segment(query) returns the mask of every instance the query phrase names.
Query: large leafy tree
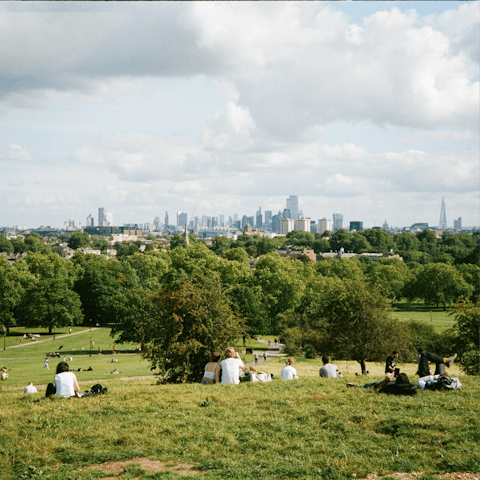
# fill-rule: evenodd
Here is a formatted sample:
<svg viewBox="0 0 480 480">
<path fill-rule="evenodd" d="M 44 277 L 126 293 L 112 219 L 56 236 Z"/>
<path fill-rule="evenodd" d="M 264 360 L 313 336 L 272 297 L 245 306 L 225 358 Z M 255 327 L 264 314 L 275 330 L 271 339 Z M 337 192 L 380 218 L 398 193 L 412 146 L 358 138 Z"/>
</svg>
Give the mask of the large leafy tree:
<svg viewBox="0 0 480 480">
<path fill-rule="evenodd" d="M 14 248 L 12 244 L 4 235 L 0 235 L 0 252 L 13 253 L 14 249 Z"/>
<path fill-rule="evenodd" d="M 24 263 L 20 262 L 12 266 L 3 255 L 0 255 L 0 328 L 6 328 L 9 332 L 9 327 L 16 325 L 15 315 L 15 311 L 20 304 L 29 281 L 33 281 L 33 277 L 29 273 Z"/>
<path fill-rule="evenodd" d="M 467 374 L 471 374 L 480 375 L 480 339 L 479 328 L 480 306 L 479 302 L 474 303 L 461 297 L 456 303 L 454 307 L 455 323 L 453 329 L 457 337 L 457 345 L 461 363 Z"/>
<path fill-rule="evenodd" d="M 139 286 L 138 277 L 134 269 L 128 261 L 107 260 L 104 256 L 88 255 L 77 252 L 72 260 L 74 264 L 80 266 L 83 272 L 76 280 L 74 288 L 81 299 L 83 312 L 86 322 L 99 323 L 115 323 L 119 312 L 117 304 L 126 292 Z"/>
<path fill-rule="evenodd" d="M 30 252 L 34 252 L 47 253 L 51 251 L 51 247 L 46 244 L 43 237 L 37 233 L 33 232 L 25 236 L 24 244 L 27 251 Z"/>
<path fill-rule="evenodd" d="M 72 234 L 71 234 L 68 240 L 68 244 L 69 248 L 73 249 L 77 249 L 85 247 L 89 247 L 91 242 L 88 234 L 84 232 L 76 232 Z"/>
<path fill-rule="evenodd" d="M 396 259 L 384 260 L 380 259 L 380 260 L 373 262 L 366 266 L 365 271 L 367 282 L 376 286 L 382 295 L 393 301 L 398 300 L 402 297 L 404 286 L 407 280 L 408 274 L 408 268 L 403 261 L 397 260 Z"/>
<path fill-rule="evenodd" d="M 426 304 L 431 304 L 442 305 L 446 309 L 447 305 L 452 304 L 461 296 L 469 298 L 473 291 L 473 287 L 466 282 L 461 274 L 454 266 L 441 263 L 431 263 L 417 269 L 416 274 L 416 279 L 414 283 L 414 289 L 410 291 L 411 297 L 422 298 Z"/>
<path fill-rule="evenodd" d="M 222 350 L 239 338 L 243 331 L 241 319 L 235 315 L 230 306 L 228 298 L 224 291 L 219 276 L 208 272 L 177 279 L 165 284 L 155 293 L 145 298 L 138 297 L 137 308 L 132 309 L 114 328 L 114 334 L 119 334 L 120 341 L 141 341 L 143 355 L 151 361 L 153 367 L 158 367 L 164 380 L 170 382 L 182 382 L 199 381 L 203 374 L 204 365 L 208 362 L 212 352 Z"/>
<path fill-rule="evenodd" d="M 59 255 L 52 254 L 31 253 L 23 260 L 27 265 L 35 280 L 27 288 L 20 307 L 20 315 L 27 326 L 39 326 L 48 328 L 50 334 L 53 328 L 79 324 L 83 321 L 80 297 L 73 289 L 74 283 L 80 272 L 72 262 L 63 260 Z"/>
<path fill-rule="evenodd" d="M 369 229 L 359 232 L 360 235 L 364 236 L 367 240 L 373 252 L 378 252 L 383 253 L 388 251 L 394 247 L 394 242 L 393 238 L 387 231 L 378 229 Z"/>
</svg>

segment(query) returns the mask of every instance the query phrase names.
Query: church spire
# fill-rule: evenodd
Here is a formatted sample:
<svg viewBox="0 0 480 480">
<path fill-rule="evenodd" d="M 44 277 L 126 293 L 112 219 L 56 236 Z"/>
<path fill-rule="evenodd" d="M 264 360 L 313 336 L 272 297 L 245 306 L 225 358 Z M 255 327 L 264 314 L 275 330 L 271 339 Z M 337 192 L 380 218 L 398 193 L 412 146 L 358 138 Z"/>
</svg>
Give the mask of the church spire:
<svg viewBox="0 0 480 480">
<path fill-rule="evenodd" d="M 187 219 L 185 222 L 184 243 L 184 245 L 186 246 L 190 246 L 188 245 L 190 244 L 189 239 L 187 225 Z"/>
</svg>

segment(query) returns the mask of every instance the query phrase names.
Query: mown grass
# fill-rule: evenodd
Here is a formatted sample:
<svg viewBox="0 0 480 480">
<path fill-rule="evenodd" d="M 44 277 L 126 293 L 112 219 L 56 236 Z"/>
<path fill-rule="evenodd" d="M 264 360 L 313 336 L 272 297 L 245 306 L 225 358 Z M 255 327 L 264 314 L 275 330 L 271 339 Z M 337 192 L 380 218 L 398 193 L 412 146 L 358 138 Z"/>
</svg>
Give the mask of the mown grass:
<svg viewBox="0 0 480 480">
<path fill-rule="evenodd" d="M 236 386 L 157 385 L 151 380 L 111 381 L 107 395 L 77 399 L 48 399 L 35 395 L 24 395 L 18 390 L 2 391 L 2 408 L 0 412 L 0 428 L 9 434 L 0 436 L 0 453 L 2 460 L 1 479 L 48 478 L 56 480 L 92 479 L 108 475 L 93 471 L 76 471 L 81 467 L 109 461 L 122 461 L 143 456 L 173 464 L 182 462 L 195 464 L 204 473 L 194 476 L 200 479 L 321 479 L 330 480 L 365 476 L 372 471 L 384 475 L 397 471 L 424 471 L 430 474 L 455 471 L 478 471 L 478 381 L 472 377 L 461 377 L 466 389 L 452 392 L 419 392 L 415 397 L 398 397 L 376 394 L 369 390 L 345 388 L 349 379 L 323 379 L 318 377 L 318 363 L 297 361 L 297 369 L 315 367 L 315 377 L 303 376 L 299 381 L 285 382 L 278 380 L 265 384 L 247 383 Z M 179 478 L 174 472 L 150 473 L 131 465 L 121 479 Z M 281 367 L 281 361 L 265 365 Z"/>
<path fill-rule="evenodd" d="M 437 307 L 417 302 L 397 302 L 393 306 L 392 316 L 401 320 L 412 320 L 424 322 L 433 326 L 434 330 L 437 332 L 441 332 L 453 326 L 455 322 L 451 310 L 445 310 L 441 307 Z"/>
</svg>

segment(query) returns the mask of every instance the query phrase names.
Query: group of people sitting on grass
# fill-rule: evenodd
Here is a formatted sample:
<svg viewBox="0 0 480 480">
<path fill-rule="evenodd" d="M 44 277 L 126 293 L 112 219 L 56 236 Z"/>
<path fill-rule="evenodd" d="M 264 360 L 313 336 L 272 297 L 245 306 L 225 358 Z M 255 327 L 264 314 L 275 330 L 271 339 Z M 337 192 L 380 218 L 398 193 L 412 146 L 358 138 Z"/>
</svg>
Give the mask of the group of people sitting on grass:
<svg viewBox="0 0 480 480">
<path fill-rule="evenodd" d="M 223 361 L 220 352 L 214 352 L 211 357 L 211 361 L 206 364 L 201 384 L 206 385 L 218 383 L 225 384 L 238 384 L 245 381 L 260 382 L 267 382 L 272 380 L 273 376 L 269 373 L 258 372 L 252 367 L 246 367 L 239 354 L 234 347 L 229 347 L 225 349 Z"/>
<path fill-rule="evenodd" d="M 412 395 L 416 393 L 418 388 L 430 390 L 445 389 L 461 389 L 462 386 L 458 378 L 449 376 L 445 370 L 445 366 L 450 367 L 456 359 L 456 354 L 450 357 L 444 357 L 425 351 L 420 348 L 417 355 L 418 365 L 417 373 L 420 377 L 416 384 L 410 381 L 406 373 L 401 373 L 397 365 L 398 352 L 394 351 L 386 360 L 385 372 L 386 376 L 381 382 L 369 382 L 357 388 L 367 388 L 372 387 L 376 393 L 389 393 L 399 395 Z M 273 376 L 256 372 L 252 367 L 246 368 L 240 356 L 233 347 L 228 347 L 225 352 L 223 361 L 219 352 L 215 352 L 212 356 L 211 362 L 207 363 L 201 383 L 205 385 L 218 383 L 227 384 L 238 384 L 242 381 L 270 381 Z M 343 377 L 337 366 L 331 363 L 329 356 L 322 356 L 323 365 L 318 372 L 320 376 L 326 378 L 339 378 Z M 282 380 L 293 380 L 299 378 L 294 365 L 295 361 L 293 357 L 289 357 L 286 361 L 286 365 L 282 368 L 281 375 Z M 435 363 L 436 367 L 434 374 L 432 375 L 429 368 L 429 362 Z M 355 387 L 353 383 L 348 383 L 347 387 Z"/>
</svg>

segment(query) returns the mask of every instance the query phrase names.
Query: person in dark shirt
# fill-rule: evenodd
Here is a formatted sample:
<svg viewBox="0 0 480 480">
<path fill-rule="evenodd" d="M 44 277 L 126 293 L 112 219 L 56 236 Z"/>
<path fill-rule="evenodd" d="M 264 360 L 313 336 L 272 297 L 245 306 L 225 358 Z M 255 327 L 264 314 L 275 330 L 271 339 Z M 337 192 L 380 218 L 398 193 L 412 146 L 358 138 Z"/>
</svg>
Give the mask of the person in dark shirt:
<svg viewBox="0 0 480 480">
<path fill-rule="evenodd" d="M 387 357 L 386 361 L 385 370 L 385 374 L 392 373 L 394 373 L 395 368 L 397 359 L 399 355 L 397 351 L 393 351 L 391 355 Z"/>
</svg>

